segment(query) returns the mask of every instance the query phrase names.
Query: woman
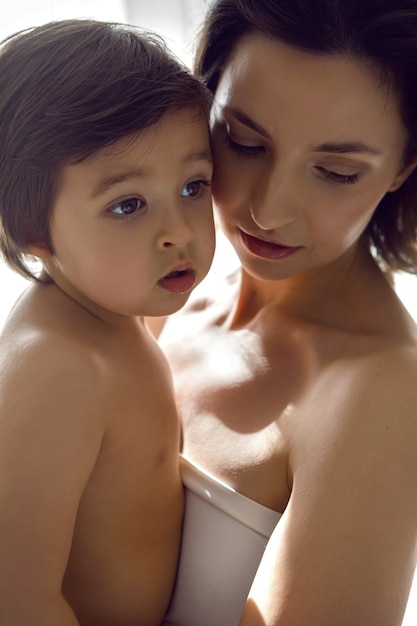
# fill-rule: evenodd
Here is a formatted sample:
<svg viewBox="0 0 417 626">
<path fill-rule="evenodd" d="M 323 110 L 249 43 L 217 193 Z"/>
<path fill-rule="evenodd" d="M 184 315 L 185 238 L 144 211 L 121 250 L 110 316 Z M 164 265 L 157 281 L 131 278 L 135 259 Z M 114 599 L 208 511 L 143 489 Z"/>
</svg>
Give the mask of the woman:
<svg viewBox="0 0 417 626">
<path fill-rule="evenodd" d="M 218 626 L 398 626 L 401 622 L 416 563 L 417 515 L 417 334 L 415 324 L 397 298 L 390 279 L 392 270 L 417 271 L 417 0 L 216 0 L 206 19 L 196 66 L 213 93 L 212 130 L 215 165 L 213 195 L 221 227 L 240 257 L 240 269 L 168 322 L 159 338 L 172 367 L 183 423 L 184 480 L 188 488 L 183 554 L 169 623 Z M 221 493 L 214 508 L 227 518 L 234 517 L 235 497 L 267 514 L 264 530 L 248 525 L 258 539 L 257 556 L 251 553 L 253 542 L 215 525 L 203 512 L 218 489 Z M 239 514 L 234 526 L 243 526 L 245 513 Z"/>
</svg>

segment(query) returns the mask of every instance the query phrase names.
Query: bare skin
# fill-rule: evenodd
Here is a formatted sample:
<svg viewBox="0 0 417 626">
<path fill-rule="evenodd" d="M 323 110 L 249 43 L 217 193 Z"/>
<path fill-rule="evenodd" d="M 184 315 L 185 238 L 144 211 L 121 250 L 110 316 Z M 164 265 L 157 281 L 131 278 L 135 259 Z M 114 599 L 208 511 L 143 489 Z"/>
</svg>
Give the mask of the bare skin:
<svg viewBox="0 0 417 626">
<path fill-rule="evenodd" d="M 417 422 L 416 417 L 417 329 L 390 284 L 361 241 L 361 235 L 381 197 L 401 184 L 415 165 L 401 162 L 406 138 L 394 100 L 387 95 L 366 68 L 344 58 L 313 57 L 272 41 L 254 37 L 242 40 L 226 66 L 217 91 L 213 119 L 215 166 L 213 193 L 222 227 L 237 251 L 243 267 L 167 322 L 159 339 L 172 368 L 183 428 L 183 449 L 185 456 L 254 500 L 283 514 L 267 546 L 239 626 L 400 626 L 416 563 L 417 525 Z M 324 145 L 352 145 L 359 142 L 368 147 L 368 154 L 315 148 Z M 227 148 L 229 139 L 239 147 Z M 194 338 L 185 342 L 184 332 Z"/>
<path fill-rule="evenodd" d="M 96 153 L 87 160 L 64 168 L 51 221 L 51 235 L 55 250 L 53 256 L 41 242 L 33 246 L 52 282 L 32 285 L 14 309 L 4 329 L 0 345 L 0 620 L 1 626 L 157 626 L 162 620 L 172 592 L 178 558 L 183 508 L 183 492 L 178 468 L 179 424 L 169 367 L 163 354 L 146 327 L 140 314 L 172 313 L 185 303 L 192 289 L 207 273 L 212 257 L 214 236 L 210 192 L 202 182 L 212 177 L 207 125 L 193 110 L 165 116 L 158 125 Z"/>
<path fill-rule="evenodd" d="M 2 368 L 2 415 L 14 415 L 1 444 L 2 538 L 2 583 L 2 624 L 85 624 L 89 626 L 109 624 L 159 624 L 169 599 L 177 560 L 182 514 L 182 492 L 177 467 L 178 421 L 171 394 L 171 379 L 165 361 L 140 321 L 132 322 L 130 328 L 112 328 L 95 318 L 51 284 L 33 287 L 20 303 L 5 330 L 7 339 L 2 342 L 2 363 L 15 363 L 14 367 Z"/>
</svg>

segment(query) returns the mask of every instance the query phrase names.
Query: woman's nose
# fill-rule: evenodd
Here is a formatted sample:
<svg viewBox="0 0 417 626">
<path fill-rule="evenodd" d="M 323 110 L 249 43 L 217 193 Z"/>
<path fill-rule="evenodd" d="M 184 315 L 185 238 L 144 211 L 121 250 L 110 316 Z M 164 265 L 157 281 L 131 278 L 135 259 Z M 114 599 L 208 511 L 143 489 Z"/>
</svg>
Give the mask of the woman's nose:
<svg viewBox="0 0 417 626">
<path fill-rule="evenodd" d="M 257 188 L 250 204 L 250 209 L 251 217 L 258 227 L 264 230 L 272 230 L 296 221 L 298 211 L 296 207 L 297 197 L 297 192 L 296 185 L 290 176 L 285 176 L 281 173 L 275 170 L 268 173 L 262 181 L 258 182 Z"/>
</svg>

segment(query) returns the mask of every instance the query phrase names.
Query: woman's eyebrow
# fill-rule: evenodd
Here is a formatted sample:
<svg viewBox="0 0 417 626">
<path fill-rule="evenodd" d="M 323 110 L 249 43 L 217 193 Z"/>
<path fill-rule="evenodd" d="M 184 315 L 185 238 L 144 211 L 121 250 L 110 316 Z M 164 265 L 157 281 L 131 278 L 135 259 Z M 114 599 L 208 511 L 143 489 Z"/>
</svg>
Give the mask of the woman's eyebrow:
<svg viewBox="0 0 417 626">
<path fill-rule="evenodd" d="M 249 117 L 239 109 L 234 107 L 224 106 L 222 110 L 234 117 L 240 122 L 266 138 L 269 138 L 269 133 L 262 126 L 255 122 Z"/>
<path fill-rule="evenodd" d="M 360 142 L 326 142 L 321 144 L 311 147 L 311 151 L 316 152 L 325 152 L 337 154 L 364 154 L 379 155 L 382 153 L 374 148 Z M 269 132 L 260 125 L 249 117 L 239 109 L 234 107 L 225 106 L 223 109 L 226 113 L 231 115 L 244 125 L 266 138 L 270 137 Z"/>
<path fill-rule="evenodd" d="M 339 143 L 327 142 L 326 143 L 320 144 L 316 146 L 312 146 L 310 151 L 317 152 L 325 152 L 337 154 L 363 154 L 380 155 L 381 152 L 371 147 L 359 142 L 343 142 Z"/>
</svg>

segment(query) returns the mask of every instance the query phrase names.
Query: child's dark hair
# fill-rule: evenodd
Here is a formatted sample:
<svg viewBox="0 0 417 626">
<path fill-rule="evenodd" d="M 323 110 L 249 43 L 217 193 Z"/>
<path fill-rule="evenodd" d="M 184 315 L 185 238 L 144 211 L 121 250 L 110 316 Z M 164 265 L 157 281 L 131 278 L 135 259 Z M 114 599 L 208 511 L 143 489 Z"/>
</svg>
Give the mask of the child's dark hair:
<svg viewBox="0 0 417 626">
<path fill-rule="evenodd" d="M 344 55 L 372 67 L 381 81 L 397 99 L 404 124 L 410 140 L 403 160 L 417 153 L 417 0 L 214 0 L 203 26 L 196 57 L 196 74 L 203 77 L 214 94 L 226 63 L 238 42 L 247 35 L 258 34 L 315 55 Z M 388 269 L 417 273 L 417 170 L 415 170 L 398 190 L 388 194 L 382 199 L 363 236 L 368 246 Z"/>
<path fill-rule="evenodd" d="M 37 242 L 46 244 L 53 254 L 49 230 L 49 221 L 61 169 L 66 164 L 80 162 L 101 148 L 141 131 L 158 122 L 164 114 L 191 107 L 195 108 L 197 117 L 207 118 L 211 101 L 210 93 L 167 48 L 160 36 L 132 26 L 79 19 L 54 22 L 20 32 L 7 38 L 0 47 L 0 252 L 8 264 L 26 277 L 33 277 L 28 261 L 27 246 Z"/>
</svg>

